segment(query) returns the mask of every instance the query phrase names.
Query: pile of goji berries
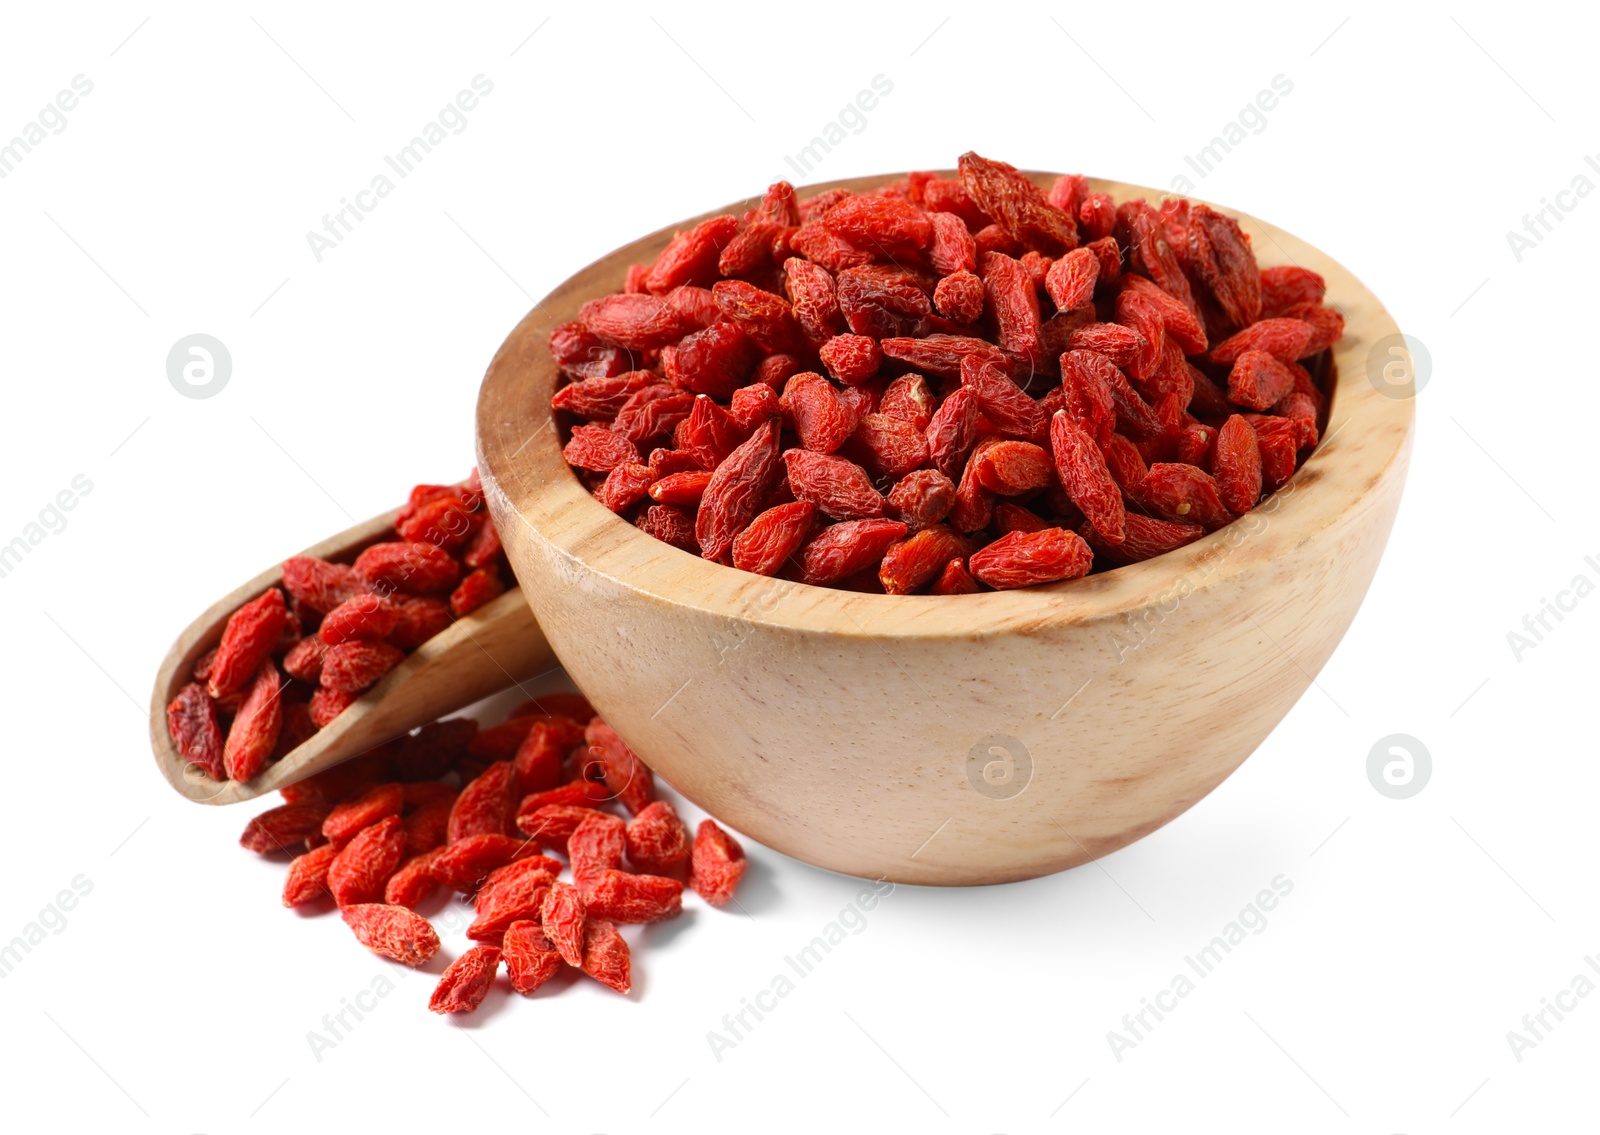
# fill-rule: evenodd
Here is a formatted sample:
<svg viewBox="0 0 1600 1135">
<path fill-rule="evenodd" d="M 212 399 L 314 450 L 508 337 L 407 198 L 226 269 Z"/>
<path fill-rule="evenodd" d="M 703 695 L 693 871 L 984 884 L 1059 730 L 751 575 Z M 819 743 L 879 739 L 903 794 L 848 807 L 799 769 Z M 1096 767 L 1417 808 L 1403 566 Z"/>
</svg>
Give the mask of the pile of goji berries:
<svg viewBox="0 0 1600 1135">
<path fill-rule="evenodd" d="M 1343 316 L 1322 304 L 1324 280 L 1307 268 L 1258 268 L 1248 237 L 1230 216 L 1185 200 L 1115 202 L 1080 176 L 1061 176 L 1047 193 L 1010 165 L 966 153 L 953 180 L 922 172 L 865 194 L 833 189 L 801 201 L 784 181 L 742 216 L 720 215 L 676 236 L 653 264 L 631 267 L 624 291 L 589 302 L 549 340 L 565 381 L 552 398 L 565 430 L 565 457 L 601 502 L 648 533 L 692 553 L 748 571 L 867 592 L 956 594 L 1053 582 L 1167 553 L 1227 523 L 1286 482 L 1326 422 L 1329 349 L 1343 334 Z"/>
<path fill-rule="evenodd" d="M 616 924 L 657 922 L 680 914 L 685 882 L 713 907 L 729 902 L 747 864 L 741 846 L 711 819 L 702 821 L 692 839 L 670 802 L 657 800 L 652 772 L 578 694 L 550 694 L 519 706 L 505 723 L 483 730 L 470 718 L 446 719 L 282 790 L 285 803 L 253 818 L 240 839 L 243 847 L 263 854 L 292 853 L 282 901 L 291 908 L 332 899 L 360 942 L 379 954 L 415 968 L 431 960 L 442 946 L 434 926 L 415 910 L 439 890 L 462 892 L 473 902 L 475 917 L 465 934 L 473 944 L 445 969 L 429 1003 L 434 1012 L 472 1012 L 487 995 L 502 962 L 515 992 L 530 994 L 569 966 L 626 995 L 631 987 L 631 953 Z M 560 880 L 564 865 L 546 850 L 564 855 L 572 882 Z M 628 819 L 609 809 L 620 804 Z"/>
<path fill-rule="evenodd" d="M 410 653 L 451 623 L 503 593 L 512 577 L 475 473 L 464 486 L 417 485 L 395 520 L 395 537 L 365 547 L 351 565 L 298 556 L 283 562 L 281 583 L 232 613 L 218 646 L 198 659 L 191 680 L 167 707 L 168 730 L 182 757 L 214 779 L 249 780 L 329 723 Z"/>
</svg>

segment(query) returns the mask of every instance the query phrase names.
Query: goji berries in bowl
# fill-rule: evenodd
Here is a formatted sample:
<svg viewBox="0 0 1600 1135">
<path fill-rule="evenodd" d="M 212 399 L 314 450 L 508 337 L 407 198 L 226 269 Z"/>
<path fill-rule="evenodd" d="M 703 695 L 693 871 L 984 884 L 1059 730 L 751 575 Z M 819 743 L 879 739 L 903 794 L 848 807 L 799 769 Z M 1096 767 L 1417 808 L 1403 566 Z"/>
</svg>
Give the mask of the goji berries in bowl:
<svg viewBox="0 0 1600 1135">
<path fill-rule="evenodd" d="M 1326 281 L 1326 303 L 1344 317 L 1343 335 L 1317 361 L 1327 413 L 1309 457 L 1269 475 L 1270 496 L 1242 495 L 1206 418 L 1217 411 L 1162 405 L 1207 455 L 1166 459 L 1177 472 L 1210 463 L 1225 493 L 1203 530 L 1138 554 L 1105 546 L 1092 515 L 1075 531 L 1035 515 L 1068 515 L 1078 496 L 1029 509 L 996 500 L 988 547 L 943 549 L 953 580 L 922 581 L 923 594 L 876 594 L 831 572 L 770 575 L 794 549 L 742 557 L 736 545 L 757 510 L 800 512 L 835 481 L 824 447 L 788 443 L 802 398 L 761 398 L 725 410 L 751 446 L 764 429 L 783 458 L 785 500 L 764 483 L 743 519 L 695 532 L 694 507 L 722 474 L 693 461 L 651 469 L 634 457 L 649 500 L 631 513 L 595 479 L 593 492 L 567 458 L 613 444 L 575 396 L 551 401 L 584 367 L 551 354 L 552 334 L 575 323 L 586 304 L 625 291 L 648 297 L 651 268 L 675 237 L 666 229 L 614 252 L 560 285 L 516 327 L 491 364 L 480 396 L 477 443 L 486 496 L 513 568 L 557 656 L 598 710 L 657 771 L 705 809 L 774 848 L 834 871 L 917 883 L 978 884 L 1037 876 L 1094 859 L 1146 835 L 1192 806 L 1248 756 L 1307 687 L 1348 626 L 1376 569 L 1402 490 L 1414 418 L 1411 400 L 1368 378 L 1368 354 L 1399 331 L 1378 300 L 1336 261 L 1290 234 L 1247 216 L 1208 210 L 1222 228 L 1236 225 L 1263 266 L 1295 266 Z M 812 352 L 805 366 L 849 385 L 874 364 L 884 384 L 914 370 L 915 344 L 893 359 L 871 358 L 874 337 L 841 333 L 822 345 L 764 343 L 742 364 L 755 371 L 777 354 Z M 989 447 L 984 485 L 1070 477 L 1073 448 L 1106 441 L 1086 434 Z M 598 350 L 634 352 L 630 367 L 604 356 L 595 375 L 650 368 L 664 387 L 686 364 L 601 326 Z M 908 536 L 898 516 L 920 499 L 909 493 L 847 521 L 849 501 L 822 506 L 834 521 L 805 551 L 850 524 L 885 526 L 887 548 Z M 1039 575 L 1024 536 L 1042 527 L 1068 551 L 1093 546 L 1097 571 Z M 1227 392 L 1236 407 L 1284 402 L 1265 329 L 1260 370 L 1247 366 Z M 717 303 L 725 316 L 797 304 L 773 270 Z M 966 296 L 949 274 L 932 306 L 969 321 L 1004 297 L 987 288 Z M 801 194 L 866 195 L 894 179 L 892 175 L 811 186 Z M 1090 180 L 1082 188 L 1098 203 L 1160 196 L 1138 187 Z M 683 233 L 718 215 L 759 216 L 753 200 L 674 226 Z M 851 557 L 868 536 L 851 530 L 835 537 Z M 1208 300 L 1224 306 L 1226 281 L 1207 278 Z M 1167 524 L 1201 501 L 1180 491 Z M 722 563 L 685 551 L 710 539 Z M 893 246 L 864 254 L 869 264 L 901 254 Z M 1026 231 L 1028 211 L 996 220 Z M 1031 174 L 1041 200 L 1054 175 Z M 1082 420 L 1067 391 L 1056 406 Z M 961 372 L 962 389 L 990 380 Z"/>
</svg>

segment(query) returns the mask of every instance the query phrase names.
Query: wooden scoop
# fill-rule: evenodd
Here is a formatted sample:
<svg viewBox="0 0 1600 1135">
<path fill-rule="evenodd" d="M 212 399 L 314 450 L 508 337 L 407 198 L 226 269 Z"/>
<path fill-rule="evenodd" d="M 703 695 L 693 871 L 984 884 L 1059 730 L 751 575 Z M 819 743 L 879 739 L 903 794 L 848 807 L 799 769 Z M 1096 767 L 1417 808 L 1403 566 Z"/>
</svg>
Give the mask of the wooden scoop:
<svg viewBox="0 0 1600 1135">
<path fill-rule="evenodd" d="M 180 634 L 160 665 L 151 700 L 150 737 L 158 767 L 169 783 L 187 799 L 206 804 L 226 804 L 251 799 L 313 775 L 399 735 L 554 667 L 555 659 L 520 590 L 511 590 L 436 634 L 324 728 L 248 782 L 216 780 L 180 755 L 167 728 L 166 706 L 190 680 L 196 660 L 219 642 L 228 617 L 241 605 L 282 581 L 281 567 L 274 566 L 216 602 Z M 347 562 L 367 546 L 391 537 L 397 509 L 363 522 L 303 551 L 304 556 Z"/>
</svg>

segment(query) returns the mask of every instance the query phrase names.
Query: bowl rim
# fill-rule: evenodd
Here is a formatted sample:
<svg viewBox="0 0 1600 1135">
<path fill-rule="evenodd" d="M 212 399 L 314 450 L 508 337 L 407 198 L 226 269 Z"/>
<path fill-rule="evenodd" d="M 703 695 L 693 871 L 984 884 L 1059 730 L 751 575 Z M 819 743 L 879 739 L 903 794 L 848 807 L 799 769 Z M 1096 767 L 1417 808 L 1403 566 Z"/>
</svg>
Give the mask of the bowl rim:
<svg viewBox="0 0 1600 1135">
<path fill-rule="evenodd" d="M 1263 555 L 1230 554 L 1262 527 L 1293 546 L 1314 537 L 1340 516 L 1370 507 L 1365 494 L 1408 449 L 1414 423 L 1414 393 L 1381 392 L 1367 365 L 1377 343 L 1400 331 L 1377 297 L 1337 261 L 1295 235 L 1247 214 L 1213 204 L 1250 232 L 1263 266 L 1294 262 L 1320 272 L 1328 282 L 1327 294 L 1346 316 L 1345 334 L 1332 353 L 1335 378 L 1328 422 L 1318 445 L 1289 481 L 1251 512 L 1175 551 L 1070 581 L 960 596 L 878 595 L 761 576 L 700 558 L 648 535 L 597 501 L 566 463 L 549 400 L 558 372 L 547 346 L 550 329 L 573 318 L 584 301 L 619 289 L 629 264 L 652 261 L 675 233 L 708 218 L 749 208 L 754 197 L 672 224 L 615 249 L 564 280 L 529 311 L 507 337 L 485 372 L 477 409 L 477 462 L 491 510 L 503 531 L 518 522 L 555 561 L 561 578 L 576 584 L 592 575 L 663 606 L 725 619 L 835 635 L 909 638 L 982 637 L 1038 627 L 1121 619 L 1153 602 L 1225 585 L 1263 561 Z M 834 180 L 804 187 L 807 196 L 834 188 L 867 189 L 907 176 L 902 172 Z M 1090 177 L 1093 191 L 1158 200 L 1167 194 L 1151 188 Z M 1056 173 L 1024 171 L 1046 187 Z M 538 612 L 538 595 L 524 581 L 530 604 Z"/>
</svg>

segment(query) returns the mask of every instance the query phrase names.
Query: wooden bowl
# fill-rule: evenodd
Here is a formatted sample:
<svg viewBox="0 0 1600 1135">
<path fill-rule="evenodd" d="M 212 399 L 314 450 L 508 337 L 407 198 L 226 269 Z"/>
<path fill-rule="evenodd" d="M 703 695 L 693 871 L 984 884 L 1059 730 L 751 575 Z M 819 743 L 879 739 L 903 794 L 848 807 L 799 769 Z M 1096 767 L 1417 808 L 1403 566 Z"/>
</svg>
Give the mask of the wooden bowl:
<svg viewBox="0 0 1600 1135">
<path fill-rule="evenodd" d="M 1325 439 L 1292 480 L 1250 514 L 1188 546 L 1148 561 L 1057 585 L 957 597 L 868 595 L 771 579 L 705 561 L 644 534 L 596 502 L 565 463 L 548 407 L 557 375 L 546 338 L 587 300 L 620 289 L 629 264 L 652 261 L 673 234 L 666 228 L 615 251 L 564 282 L 518 324 L 492 361 L 479 394 L 478 461 L 491 511 L 540 627 L 576 684 L 630 745 L 687 797 L 739 830 L 802 861 L 852 875 L 923 884 L 985 884 L 1045 875 L 1100 857 L 1147 835 L 1194 805 L 1243 762 L 1304 692 L 1348 628 L 1375 572 L 1399 502 L 1413 436 L 1411 391 L 1369 380 L 1368 353 L 1399 329 L 1374 295 L 1327 254 L 1268 224 L 1236 213 L 1264 264 L 1295 262 L 1320 272 L 1347 320 Z M 1095 180 L 1094 190 L 1159 199 L 1159 190 Z M 901 174 L 808 186 L 865 189 Z"/>
</svg>

